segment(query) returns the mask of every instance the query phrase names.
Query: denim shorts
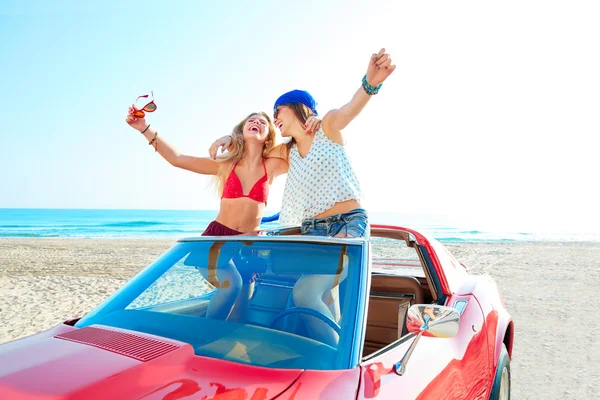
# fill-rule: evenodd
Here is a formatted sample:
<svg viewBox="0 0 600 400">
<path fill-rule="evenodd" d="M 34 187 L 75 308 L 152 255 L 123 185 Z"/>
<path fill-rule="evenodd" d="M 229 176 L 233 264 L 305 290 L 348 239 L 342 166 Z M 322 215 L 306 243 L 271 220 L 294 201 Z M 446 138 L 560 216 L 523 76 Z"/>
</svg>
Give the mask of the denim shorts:
<svg viewBox="0 0 600 400">
<path fill-rule="evenodd" d="M 343 233 L 350 237 L 363 237 L 368 236 L 369 227 L 368 226 L 368 218 L 365 210 L 360 208 L 341 214 L 337 214 L 323 218 L 311 219 L 305 219 L 301 224 L 301 235 L 323 236 L 327 236 L 331 237 Z"/>
</svg>

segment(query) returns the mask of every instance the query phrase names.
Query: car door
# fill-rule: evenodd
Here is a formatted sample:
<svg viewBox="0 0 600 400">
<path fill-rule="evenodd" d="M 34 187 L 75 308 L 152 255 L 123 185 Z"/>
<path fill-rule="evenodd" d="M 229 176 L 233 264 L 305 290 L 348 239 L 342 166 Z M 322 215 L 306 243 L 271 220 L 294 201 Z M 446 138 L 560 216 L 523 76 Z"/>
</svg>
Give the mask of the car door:
<svg viewBox="0 0 600 400">
<path fill-rule="evenodd" d="M 362 378 L 357 399 L 442 399 L 446 400 L 457 399 L 488 399 L 487 386 L 490 365 L 488 360 L 486 331 L 482 311 L 476 300 L 471 296 L 452 296 L 446 304 L 453 307 L 458 301 L 462 311 L 459 332 L 454 338 L 421 337 L 406 365 L 405 373 L 401 376 L 395 373 L 394 365 L 402 359 L 416 336 L 407 335 L 372 357 L 365 359 L 361 365 Z"/>
</svg>

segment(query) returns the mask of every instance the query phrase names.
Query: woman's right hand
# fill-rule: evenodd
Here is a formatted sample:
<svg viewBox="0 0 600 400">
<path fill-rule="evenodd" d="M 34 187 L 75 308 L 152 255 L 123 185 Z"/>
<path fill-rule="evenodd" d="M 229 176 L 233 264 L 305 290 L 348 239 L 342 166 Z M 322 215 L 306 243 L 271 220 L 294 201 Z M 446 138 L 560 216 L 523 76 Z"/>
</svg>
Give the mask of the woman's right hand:
<svg viewBox="0 0 600 400">
<path fill-rule="evenodd" d="M 130 108 L 129 106 L 128 114 L 126 118 L 126 122 L 133 128 L 141 132 L 145 129 L 148 125 L 145 119 L 146 118 L 138 118 L 133 115 L 134 109 L 132 105 Z"/>
<path fill-rule="evenodd" d="M 216 159 L 216 158 L 219 148 L 223 147 L 222 148 L 221 152 L 224 152 L 232 143 L 232 138 L 229 134 L 218 139 L 210 146 L 209 151 L 209 155 L 211 159 Z"/>
</svg>

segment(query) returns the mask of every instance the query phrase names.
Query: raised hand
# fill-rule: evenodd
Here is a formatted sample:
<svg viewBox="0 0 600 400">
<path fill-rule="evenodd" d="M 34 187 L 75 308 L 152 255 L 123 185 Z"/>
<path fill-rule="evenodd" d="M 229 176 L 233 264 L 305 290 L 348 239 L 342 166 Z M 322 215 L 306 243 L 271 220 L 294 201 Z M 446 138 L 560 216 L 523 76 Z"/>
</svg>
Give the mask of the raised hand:
<svg viewBox="0 0 600 400">
<path fill-rule="evenodd" d="M 367 83 L 372 86 L 376 87 L 383 82 L 393 73 L 397 66 L 392 63 L 391 57 L 386 53 L 384 47 L 377 54 L 373 54 L 370 60 L 367 72 Z"/>
<path fill-rule="evenodd" d="M 142 131 L 149 125 L 145 119 L 146 118 L 137 118 L 133 115 L 134 109 L 132 105 L 130 108 L 129 106 L 128 114 L 125 120 L 131 127 L 141 132 Z"/>
</svg>

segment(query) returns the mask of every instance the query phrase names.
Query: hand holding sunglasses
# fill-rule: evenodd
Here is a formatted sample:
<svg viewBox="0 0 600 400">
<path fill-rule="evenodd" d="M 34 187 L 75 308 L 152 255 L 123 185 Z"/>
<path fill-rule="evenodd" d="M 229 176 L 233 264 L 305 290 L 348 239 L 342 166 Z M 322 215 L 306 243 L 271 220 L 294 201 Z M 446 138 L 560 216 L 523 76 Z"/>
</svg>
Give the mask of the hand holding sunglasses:
<svg viewBox="0 0 600 400">
<path fill-rule="evenodd" d="M 144 118 L 146 112 L 152 112 L 156 111 L 157 107 L 154 101 L 153 92 L 151 92 L 152 100 L 141 108 L 137 108 L 135 104 L 129 107 L 128 114 L 126 118 L 126 122 L 132 127 L 137 130 L 141 132 L 142 130 L 146 129 L 148 125 Z M 141 95 L 136 100 L 136 104 L 140 98 L 148 98 L 150 95 Z"/>
<path fill-rule="evenodd" d="M 144 118 L 145 116 L 145 112 L 151 113 L 152 112 L 156 111 L 157 107 L 154 101 L 153 91 L 151 91 L 152 100 L 145 105 L 140 109 L 137 109 L 135 105 L 132 106 L 133 110 L 133 116 L 137 118 Z M 146 98 L 146 99 L 151 96 L 149 95 L 142 95 L 137 97 L 136 102 L 137 103 L 140 98 Z"/>
</svg>

